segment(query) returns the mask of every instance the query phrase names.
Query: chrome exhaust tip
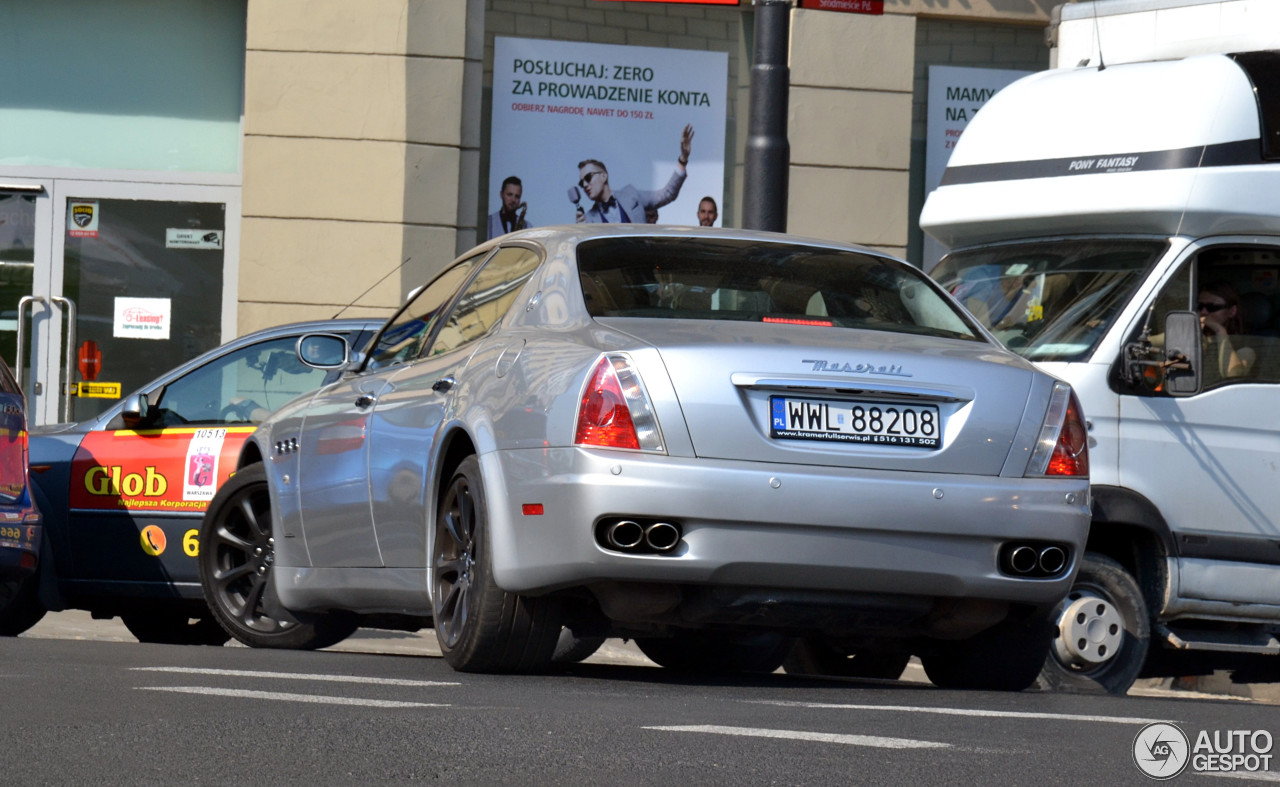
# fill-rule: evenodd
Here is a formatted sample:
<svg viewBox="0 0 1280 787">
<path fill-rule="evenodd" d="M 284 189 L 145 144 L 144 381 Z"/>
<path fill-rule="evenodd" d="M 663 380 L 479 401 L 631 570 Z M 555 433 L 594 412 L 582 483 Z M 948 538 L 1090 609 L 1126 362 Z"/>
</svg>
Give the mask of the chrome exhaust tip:
<svg viewBox="0 0 1280 787">
<path fill-rule="evenodd" d="M 623 550 L 632 549 L 640 545 L 645 537 L 645 530 L 636 522 L 629 520 L 621 520 L 609 526 L 606 532 L 606 538 L 609 545 L 614 548 Z"/>
<path fill-rule="evenodd" d="M 665 522 L 660 522 L 649 525 L 644 532 L 645 543 L 654 551 L 665 552 L 674 549 L 681 540 L 681 532 L 676 526 Z"/>
<path fill-rule="evenodd" d="M 1023 545 L 1013 549 L 1009 556 L 1009 564 L 1011 569 L 1015 572 L 1021 574 L 1027 574 L 1035 570 L 1038 564 L 1038 556 L 1035 550 L 1028 546 Z"/>
<path fill-rule="evenodd" d="M 1048 546 L 1041 550 L 1038 557 L 1038 565 L 1040 570 L 1046 574 L 1050 575 L 1054 575 L 1060 572 L 1066 566 L 1066 552 L 1059 547 L 1055 546 Z"/>
</svg>

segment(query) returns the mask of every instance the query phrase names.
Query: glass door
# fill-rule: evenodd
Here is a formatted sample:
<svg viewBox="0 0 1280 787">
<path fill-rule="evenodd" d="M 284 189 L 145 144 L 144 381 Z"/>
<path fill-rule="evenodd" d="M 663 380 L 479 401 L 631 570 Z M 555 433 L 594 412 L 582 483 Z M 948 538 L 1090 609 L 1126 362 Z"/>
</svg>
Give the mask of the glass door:
<svg viewBox="0 0 1280 787">
<path fill-rule="evenodd" d="M 37 422 L 34 411 L 38 396 L 43 395 L 43 387 L 40 383 L 43 373 L 37 349 L 43 342 L 35 336 L 50 320 L 54 313 L 49 298 L 49 243 L 52 233 L 52 181 L 21 178 L 0 178 L 0 355 L 13 367 L 28 401 L 30 423 Z"/>
<path fill-rule="evenodd" d="M 40 191 L 0 190 L 0 218 L 12 215 L 15 227 L 30 227 L 25 231 L 0 229 L 0 350 L 13 361 L 21 339 L 24 389 L 28 397 L 30 422 L 37 424 L 83 420 L 94 417 L 149 380 L 215 346 L 234 334 L 236 292 L 232 250 L 239 245 L 239 189 L 234 187 L 57 180 L 40 183 Z"/>
</svg>

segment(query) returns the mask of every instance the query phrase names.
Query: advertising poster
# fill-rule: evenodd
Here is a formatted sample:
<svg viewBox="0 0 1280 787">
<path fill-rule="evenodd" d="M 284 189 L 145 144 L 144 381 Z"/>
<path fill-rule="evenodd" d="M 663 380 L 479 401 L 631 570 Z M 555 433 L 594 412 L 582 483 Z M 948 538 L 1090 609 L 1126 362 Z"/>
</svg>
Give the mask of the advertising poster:
<svg viewBox="0 0 1280 787">
<path fill-rule="evenodd" d="M 482 239 L 499 235 L 522 221 L 524 227 L 575 223 L 580 212 L 584 220 L 641 223 L 649 216 L 664 224 L 698 225 L 700 201 L 709 195 L 716 203 L 716 216 L 711 225 L 721 226 L 720 207 L 723 202 L 728 58 L 726 53 L 498 37 L 495 41 L 492 126 L 487 218 L 479 233 Z M 678 161 L 687 145 L 688 164 Z"/>
<path fill-rule="evenodd" d="M 938 187 L 952 150 L 968 123 L 991 97 L 1003 87 L 1033 72 L 1014 70 L 943 66 L 929 66 L 926 141 L 925 197 Z M 924 239 L 923 268 L 928 272 L 945 253 L 945 248 L 926 234 Z"/>
</svg>

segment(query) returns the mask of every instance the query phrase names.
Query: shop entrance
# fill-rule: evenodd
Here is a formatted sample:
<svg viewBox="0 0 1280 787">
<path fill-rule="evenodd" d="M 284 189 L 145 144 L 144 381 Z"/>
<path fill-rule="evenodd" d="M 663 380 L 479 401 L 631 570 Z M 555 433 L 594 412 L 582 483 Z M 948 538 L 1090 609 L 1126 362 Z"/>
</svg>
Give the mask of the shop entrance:
<svg viewBox="0 0 1280 787">
<path fill-rule="evenodd" d="M 32 425 L 84 420 L 103 412 L 121 397 L 163 372 L 218 344 L 234 330 L 234 276 L 228 277 L 228 249 L 238 242 L 239 189 L 227 187 L 146 184 L 67 180 L 14 180 L 0 178 L 0 351 L 20 376 Z"/>
</svg>

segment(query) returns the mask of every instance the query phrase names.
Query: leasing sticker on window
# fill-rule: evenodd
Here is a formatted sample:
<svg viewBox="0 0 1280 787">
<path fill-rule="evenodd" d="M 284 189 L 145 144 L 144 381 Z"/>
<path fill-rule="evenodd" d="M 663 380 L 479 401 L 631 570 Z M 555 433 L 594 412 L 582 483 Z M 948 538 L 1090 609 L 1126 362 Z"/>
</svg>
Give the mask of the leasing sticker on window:
<svg viewBox="0 0 1280 787">
<path fill-rule="evenodd" d="M 171 311 L 171 301 L 167 298 L 142 298 L 116 297 L 114 301 L 114 313 L 113 336 L 119 338 L 133 338 L 166 340 L 170 337 Z"/>
</svg>

